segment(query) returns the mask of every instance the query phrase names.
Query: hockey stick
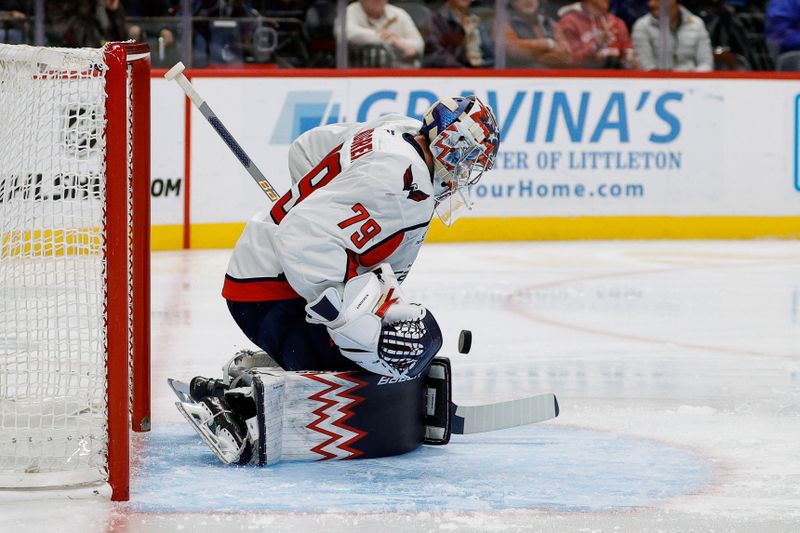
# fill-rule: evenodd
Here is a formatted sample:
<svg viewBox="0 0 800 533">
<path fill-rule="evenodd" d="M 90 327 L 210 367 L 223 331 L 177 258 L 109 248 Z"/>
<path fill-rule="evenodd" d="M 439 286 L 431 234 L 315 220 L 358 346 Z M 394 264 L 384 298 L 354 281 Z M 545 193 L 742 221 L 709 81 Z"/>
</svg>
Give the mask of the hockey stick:
<svg viewBox="0 0 800 533">
<path fill-rule="evenodd" d="M 253 179 L 272 202 L 278 201 L 279 196 L 275 189 L 226 128 L 210 108 L 206 101 L 202 98 L 183 73 L 185 67 L 182 62 L 178 62 L 163 76 L 169 80 L 176 81 L 192 102 L 199 110 L 248 172 Z"/>
<path fill-rule="evenodd" d="M 455 434 L 467 434 L 485 432 L 526 425 L 553 419 L 559 415 L 559 407 L 555 395 L 551 393 L 546 393 L 525 398 L 492 404 L 472 406 L 461 406 L 451 403 L 450 413 L 451 421 L 451 431 Z"/>
</svg>

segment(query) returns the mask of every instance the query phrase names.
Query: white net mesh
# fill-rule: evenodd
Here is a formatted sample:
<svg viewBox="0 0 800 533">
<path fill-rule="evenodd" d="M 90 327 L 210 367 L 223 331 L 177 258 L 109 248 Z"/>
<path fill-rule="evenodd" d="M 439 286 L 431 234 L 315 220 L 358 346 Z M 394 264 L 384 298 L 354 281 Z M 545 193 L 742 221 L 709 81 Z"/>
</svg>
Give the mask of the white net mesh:
<svg viewBox="0 0 800 533">
<path fill-rule="evenodd" d="M 106 408 L 104 298 L 104 133 L 105 109 L 103 50 L 62 50 L 0 45 L 0 268 L 0 487 L 63 485 L 106 479 Z"/>
</svg>

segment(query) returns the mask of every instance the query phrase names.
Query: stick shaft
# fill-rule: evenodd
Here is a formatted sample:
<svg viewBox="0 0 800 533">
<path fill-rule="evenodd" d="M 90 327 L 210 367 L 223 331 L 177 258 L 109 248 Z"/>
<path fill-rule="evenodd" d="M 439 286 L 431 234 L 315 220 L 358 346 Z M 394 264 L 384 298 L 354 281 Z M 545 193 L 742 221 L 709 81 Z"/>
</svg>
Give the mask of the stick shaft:
<svg viewBox="0 0 800 533">
<path fill-rule="evenodd" d="M 181 72 L 174 79 L 225 143 L 253 179 L 272 202 L 277 201 L 279 197 L 278 193 L 237 141 L 211 109 L 207 103 Z"/>
</svg>

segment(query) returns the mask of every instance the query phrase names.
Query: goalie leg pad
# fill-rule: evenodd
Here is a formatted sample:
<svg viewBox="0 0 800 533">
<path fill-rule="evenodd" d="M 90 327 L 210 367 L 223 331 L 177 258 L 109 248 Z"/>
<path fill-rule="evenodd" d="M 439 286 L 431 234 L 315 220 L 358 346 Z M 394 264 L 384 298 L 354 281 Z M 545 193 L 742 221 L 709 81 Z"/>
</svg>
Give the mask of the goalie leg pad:
<svg viewBox="0 0 800 533">
<path fill-rule="evenodd" d="M 422 445 L 425 434 L 423 424 L 425 409 L 425 380 L 421 375 L 417 378 L 390 378 L 363 371 L 349 372 L 276 372 L 266 369 L 253 372 L 253 387 L 255 399 L 259 407 L 258 419 L 259 439 L 254 462 L 261 465 L 270 464 L 280 461 L 300 461 L 380 457 L 405 453 Z"/>
<path fill-rule="evenodd" d="M 278 462 L 379 457 L 401 454 L 415 449 L 421 444 L 446 444 L 450 435 L 450 367 L 447 358 L 436 358 L 426 372 L 415 378 L 390 378 L 363 371 L 321 372 L 291 372 L 271 367 L 250 369 L 250 386 L 225 390 L 223 398 L 209 395 L 196 402 L 190 397 L 188 384 L 171 380 L 170 384 L 181 401 L 176 403 L 177 408 L 218 458 L 225 464 L 252 462 L 259 465 L 270 465 Z"/>
</svg>

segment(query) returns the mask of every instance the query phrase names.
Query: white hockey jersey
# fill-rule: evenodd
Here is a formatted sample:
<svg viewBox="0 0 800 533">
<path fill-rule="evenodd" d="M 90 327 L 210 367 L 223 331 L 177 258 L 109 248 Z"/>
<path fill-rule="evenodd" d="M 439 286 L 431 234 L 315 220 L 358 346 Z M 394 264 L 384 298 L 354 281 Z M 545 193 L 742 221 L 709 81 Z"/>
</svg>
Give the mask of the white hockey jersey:
<svg viewBox="0 0 800 533">
<path fill-rule="evenodd" d="M 342 291 L 343 284 L 352 277 L 365 272 L 384 262 L 388 262 L 401 282 L 409 271 L 425 238 L 434 210 L 431 176 L 420 149 L 413 140 L 421 125 L 419 121 L 398 115 L 387 115 L 368 123 L 344 123 L 318 127 L 303 134 L 290 146 L 289 167 L 293 187 L 272 206 L 256 214 L 247 224 L 237 243 L 229 263 L 222 294 L 226 299 L 234 301 L 264 301 L 302 297 L 311 302 L 330 285 Z"/>
</svg>

